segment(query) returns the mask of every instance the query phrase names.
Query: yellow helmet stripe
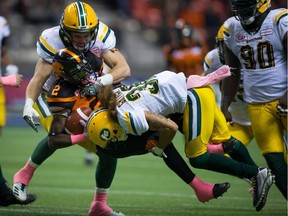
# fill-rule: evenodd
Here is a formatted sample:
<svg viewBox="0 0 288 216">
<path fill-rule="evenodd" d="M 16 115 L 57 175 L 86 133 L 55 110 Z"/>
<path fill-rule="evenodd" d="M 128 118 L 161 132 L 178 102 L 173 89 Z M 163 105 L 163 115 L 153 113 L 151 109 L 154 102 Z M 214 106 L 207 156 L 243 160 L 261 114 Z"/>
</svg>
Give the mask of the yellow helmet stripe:
<svg viewBox="0 0 288 216">
<path fill-rule="evenodd" d="M 84 6 L 82 2 L 76 2 L 76 4 L 75 2 L 78 14 L 79 24 L 80 28 L 82 27 L 86 27 L 87 25 L 87 15 L 84 10 Z"/>
<path fill-rule="evenodd" d="M 71 56 L 79 63 L 81 62 L 81 60 L 78 55 L 77 55 L 73 52 L 67 49 L 62 50 L 67 53 Z"/>
<path fill-rule="evenodd" d="M 274 19 L 274 24 L 277 24 L 278 25 L 280 20 L 284 17 L 288 15 L 288 10 L 283 10 L 282 12 L 277 15 Z"/>
</svg>

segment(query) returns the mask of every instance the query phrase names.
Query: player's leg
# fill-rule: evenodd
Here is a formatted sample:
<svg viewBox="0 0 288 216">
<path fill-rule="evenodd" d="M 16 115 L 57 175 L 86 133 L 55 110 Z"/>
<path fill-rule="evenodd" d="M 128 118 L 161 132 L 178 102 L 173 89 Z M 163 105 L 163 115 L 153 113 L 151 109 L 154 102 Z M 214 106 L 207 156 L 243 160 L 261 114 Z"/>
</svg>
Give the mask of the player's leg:
<svg viewBox="0 0 288 216">
<path fill-rule="evenodd" d="M 285 198 L 287 199 L 287 164 L 284 157 L 284 153 L 285 143 L 283 137 L 283 132 L 287 127 L 287 117 L 285 121 L 278 117 L 276 111 L 277 101 L 275 101 L 270 103 L 253 105 L 249 103 L 248 108 L 249 116 L 251 121 L 254 134 L 257 143 L 268 165 L 272 172 L 275 176 L 275 183 L 277 187 Z"/>
<path fill-rule="evenodd" d="M 102 151 L 98 151 L 97 154 L 99 158 L 99 159 L 96 170 L 95 177 L 96 183 L 96 187 L 93 200 L 90 206 L 89 210 L 89 214 L 90 216 L 101 215 L 107 215 L 120 216 L 125 215 L 120 212 L 116 212 L 111 209 L 107 204 L 107 198 L 109 189 L 113 181 L 116 170 L 117 164 L 117 158 L 110 156 Z"/>
<path fill-rule="evenodd" d="M 224 139 L 226 141 L 222 141 L 222 143 L 224 153 L 229 154 L 230 157 L 237 161 L 256 166 L 256 164 L 253 160 L 248 151 L 245 145 L 239 140 L 232 136 L 227 124 L 224 116 L 220 109 L 216 105 L 214 115 L 215 115 L 214 122 L 213 132 L 210 138 L 210 141 L 218 143 L 222 140 Z M 230 139 L 226 140 L 228 136 L 229 138 Z"/>
<path fill-rule="evenodd" d="M 19 171 L 14 174 L 13 181 L 14 182 L 13 187 L 13 192 L 17 199 L 23 201 L 27 199 L 27 188 L 36 168 L 39 166 L 48 158 L 55 152 L 55 150 L 51 150 L 48 145 L 48 138 L 47 136 L 38 143 L 31 156 L 23 167 Z M 46 102 L 45 93 L 41 93 L 34 105 L 35 111 L 36 109 L 40 116 L 40 123 L 47 132 L 49 130 L 53 117 Z"/>
<path fill-rule="evenodd" d="M 228 124 L 228 128 L 232 136 L 234 137 L 246 146 L 251 142 L 254 137 L 253 131 L 251 125 L 242 125 L 235 122 L 233 124 L 227 123 Z"/>
<path fill-rule="evenodd" d="M 4 88 L 2 87 L 0 87 L 0 135 L 1 137 L 2 130 L 6 123 L 6 110 L 5 108 L 6 104 L 5 95 Z"/>
<path fill-rule="evenodd" d="M 36 199 L 36 195 L 32 194 L 28 194 L 27 198 L 26 200 L 22 202 L 18 200 L 17 200 L 8 184 L 3 175 L 1 165 L 0 166 L 0 206 L 7 206 L 16 204 L 21 205 L 26 205 L 35 201 Z"/>
<path fill-rule="evenodd" d="M 221 111 L 215 115 L 215 110 L 219 109 L 215 104 L 215 99 L 213 99 L 213 92 L 207 87 L 205 88 L 197 88 L 188 92 L 188 104 L 185 109 L 184 114 L 183 129 L 185 136 L 185 152 L 191 165 L 196 168 L 205 169 L 217 172 L 228 174 L 242 178 L 255 179 L 255 189 L 257 189 L 256 195 L 253 204 L 254 202 L 255 207 L 259 205 L 262 197 L 267 196 L 267 192 L 271 186 L 273 181 L 273 178 L 268 170 L 259 170 L 257 166 L 240 162 L 220 154 L 207 153 L 207 144 L 215 130 L 215 126 L 218 130 L 218 134 L 214 134 L 212 141 L 219 143 L 224 143 L 223 148 L 227 153 L 231 154 L 231 157 L 238 157 L 237 153 L 244 154 L 248 154 L 243 150 L 247 150 L 244 145 L 239 142 L 237 142 L 231 137 L 224 118 L 224 124 L 219 124 L 219 120 L 216 119 L 222 116 L 220 115 Z"/>
<path fill-rule="evenodd" d="M 187 184 L 193 189 L 197 197 L 200 202 L 206 202 L 212 199 L 217 198 L 221 196 L 229 189 L 230 185 L 228 182 L 223 183 L 219 184 L 212 184 L 204 181 L 197 177 L 193 172 L 188 166 L 181 156 L 172 143 L 165 148 L 164 153 L 168 156 L 163 158 L 164 161 L 169 168 L 175 173 Z"/>
</svg>

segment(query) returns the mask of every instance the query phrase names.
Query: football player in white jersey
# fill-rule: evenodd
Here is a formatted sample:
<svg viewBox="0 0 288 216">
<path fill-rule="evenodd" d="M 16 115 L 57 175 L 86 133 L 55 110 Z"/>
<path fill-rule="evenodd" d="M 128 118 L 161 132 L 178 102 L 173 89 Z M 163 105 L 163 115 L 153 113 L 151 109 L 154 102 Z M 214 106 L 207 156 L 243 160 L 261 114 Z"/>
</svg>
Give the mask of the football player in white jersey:
<svg viewBox="0 0 288 216">
<path fill-rule="evenodd" d="M 34 75 L 27 86 L 26 93 L 26 99 L 23 113 L 23 117 L 32 128 L 37 131 L 36 123 L 35 119 L 39 118 L 42 125 L 48 131 L 53 118 L 47 105 L 45 95 L 56 78 L 56 76 L 53 72 L 52 62 L 54 54 L 60 49 L 67 47 L 73 47 L 83 52 L 89 50 L 96 55 L 102 57 L 107 65 L 112 69 L 108 73 L 100 77 L 95 77 L 97 84 L 117 84 L 130 75 L 130 69 L 124 57 L 116 47 L 116 39 L 113 30 L 99 20 L 95 12 L 91 6 L 83 2 L 78 1 L 70 4 L 65 8 L 59 25 L 43 31 L 37 42 L 37 51 L 39 58 L 35 68 Z M 96 180 L 96 188 L 95 195 L 89 210 L 90 215 L 122 215 L 124 214 L 115 212 L 106 204 L 108 190 L 113 180 L 117 163 L 117 159 L 103 155 L 98 154 L 99 158 L 97 169 L 95 176 Z M 56 151 L 48 147 L 47 135 L 43 140 L 40 141 L 25 166 L 14 175 L 14 182 L 13 191 L 16 197 L 20 200 L 25 200 L 27 187 L 32 176 L 36 168 Z M 91 89 L 91 86 L 87 86 L 87 91 L 83 91 L 83 95 L 92 94 L 95 89 Z M 89 146 L 83 146 L 85 149 Z"/>
<path fill-rule="evenodd" d="M 18 67 L 12 63 L 12 59 L 9 53 L 8 48 L 8 43 L 7 41 L 10 35 L 10 28 L 7 19 L 1 16 L 0 17 L 0 57 L 1 55 L 0 62 L 0 67 L 2 64 L 5 69 L 5 76 L 1 71 L 1 66 L 0 69 L 0 137 L 2 129 L 5 125 L 6 121 L 5 100 L 4 88 L 1 86 L 10 86 L 19 87 L 23 80 L 23 75 L 18 73 Z M 25 205 L 35 201 L 36 196 L 32 194 L 28 194 L 27 199 L 28 200 L 22 201 L 17 200 L 8 184 L 3 175 L 1 165 L 0 166 L 0 206 L 7 206 L 17 204 Z"/>
<path fill-rule="evenodd" d="M 246 146 L 251 142 L 254 137 L 253 131 L 252 129 L 250 120 L 248 114 L 247 102 L 243 101 L 243 75 L 241 75 L 240 83 L 239 88 L 236 95 L 234 99 L 231 103 L 229 107 L 229 112 L 231 113 L 233 122 L 228 122 L 228 126 L 231 133 L 235 138 L 239 140 Z M 205 72 L 208 74 L 224 65 L 225 64 L 224 53 L 224 35 L 223 31 L 225 26 L 222 24 L 218 31 L 216 38 L 216 48 L 212 50 L 205 56 L 204 67 Z M 214 145 L 208 145 L 208 151 L 215 149 L 215 153 L 218 151 L 218 153 L 223 153 L 223 149 L 221 147 Z M 221 92 L 218 86 L 213 85 L 214 90 L 216 97 L 216 101 L 218 97 L 221 102 Z M 218 149 L 221 151 L 216 150 Z"/>
<path fill-rule="evenodd" d="M 283 136 L 285 130 L 287 132 L 287 40 L 288 10 L 283 8 L 271 10 L 270 0 L 232 0 L 232 12 L 234 16 L 225 21 L 224 26 L 225 58 L 225 63 L 235 70 L 231 71 L 236 75 L 227 78 L 223 82 L 223 86 L 221 106 L 222 111 L 228 121 L 232 121 L 231 114 L 228 109 L 238 89 L 240 78 L 240 67 L 243 71 L 243 77 L 244 99 L 248 104 L 248 111 L 255 139 L 268 165 L 275 177 L 276 185 L 285 198 L 287 199 L 287 164 L 285 160 L 284 152 L 286 151 Z"/>
<path fill-rule="evenodd" d="M 159 132 L 159 143 L 152 151 L 156 156 L 165 157 L 163 150 L 172 140 L 179 126 L 185 137 L 185 151 L 190 163 L 193 167 L 214 171 L 252 180 L 255 192 L 253 199 L 253 203 L 255 207 L 261 206 L 260 210 L 264 207 L 269 189 L 272 185 L 273 181 L 273 177 L 267 168 L 259 169 L 250 156 L 245 146 L 240 142 L 231 136 L 224 117 L 219 108 L 216 104 L 214 92 L 211 86 L 207 86 L 187 89 L 186 84 L 186 78 L 184 73 L 176 73 L 169 71 L 164 71 L 153 76 L 146 81 L 135 83 L 129 86 L 123 86 L 114 90 L 114 94 L 107 89 L 101 93 L 107 95 L 99 97 L 101 103 L 106 109 L 98 108 L 91 114 L 87 124 L 87 132 L 88 136 L 92 142 L 105 148 L 108 142 L 120 140 L 125 140 L 127 134 L 140 135 L 149 130 L 155 131 Z M 231 157 L 230 159 L 222 154 L 216 154 L 207 152 L 207 144 L 210 140 L 216 143 L 222 143 L 225 148 Z M 181 118 L 177 118 L 177 124 L 170 119 L 165 117 L 175 113 L 183 114 Z M 103 122 L 103 124 L 98 124 L 95 122 Z M 190 79 L 188 78 L 187 87 Z"/>
</svg>

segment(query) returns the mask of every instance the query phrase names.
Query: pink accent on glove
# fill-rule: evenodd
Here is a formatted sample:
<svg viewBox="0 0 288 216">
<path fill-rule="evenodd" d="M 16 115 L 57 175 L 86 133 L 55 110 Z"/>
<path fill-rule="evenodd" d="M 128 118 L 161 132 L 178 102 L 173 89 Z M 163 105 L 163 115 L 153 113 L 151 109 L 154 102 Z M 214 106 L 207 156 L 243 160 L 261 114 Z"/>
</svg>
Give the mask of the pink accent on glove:
<svg viewBox="0 0 288 216">
<path fill-rule="evenodd" d="M 1 79 L 2 85 L 11 86 L 16 86 L 17 84 L 17 74 L 12 74 L 14 75 L 4 76 L 6 77 L 1 77 Z"/>
<path fill-rule="evenodd" d="M 78 134 L 76 135 L 71 135 L 71 143 L 74 144 L 80 143 L 85 141 L 89 140 L 87 136 L 84 134 Z"/>
<path fill-rule="evenodd" d="M 219 81 L 225 78 L 230 76 L 231 74 L 229 66 L 225 65 L 224 65 L 215 71 L 205 76 L 194 75 L 190 75 L 187 80 L 187 89 L 193 88 L 196 87 L 201 87 L 206 86 Z"/>
</svg>

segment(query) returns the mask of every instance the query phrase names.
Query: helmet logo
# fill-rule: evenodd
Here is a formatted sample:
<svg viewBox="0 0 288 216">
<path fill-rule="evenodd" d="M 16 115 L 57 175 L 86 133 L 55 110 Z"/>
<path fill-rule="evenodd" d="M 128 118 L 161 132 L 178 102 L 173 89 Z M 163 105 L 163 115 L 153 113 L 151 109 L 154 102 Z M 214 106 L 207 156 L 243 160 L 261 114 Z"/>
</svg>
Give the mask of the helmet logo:
<svg viewBox="0 0 288 216">
<path fill-rule="evenodd" d="M 110 139 L 110 133 L 111 135 L 110 131 L 111 130 L 109 130 L 105 128 L 100 131 L 100 136 L 101 140 L 105 141 L 109 141 Z"/>
</svg>

